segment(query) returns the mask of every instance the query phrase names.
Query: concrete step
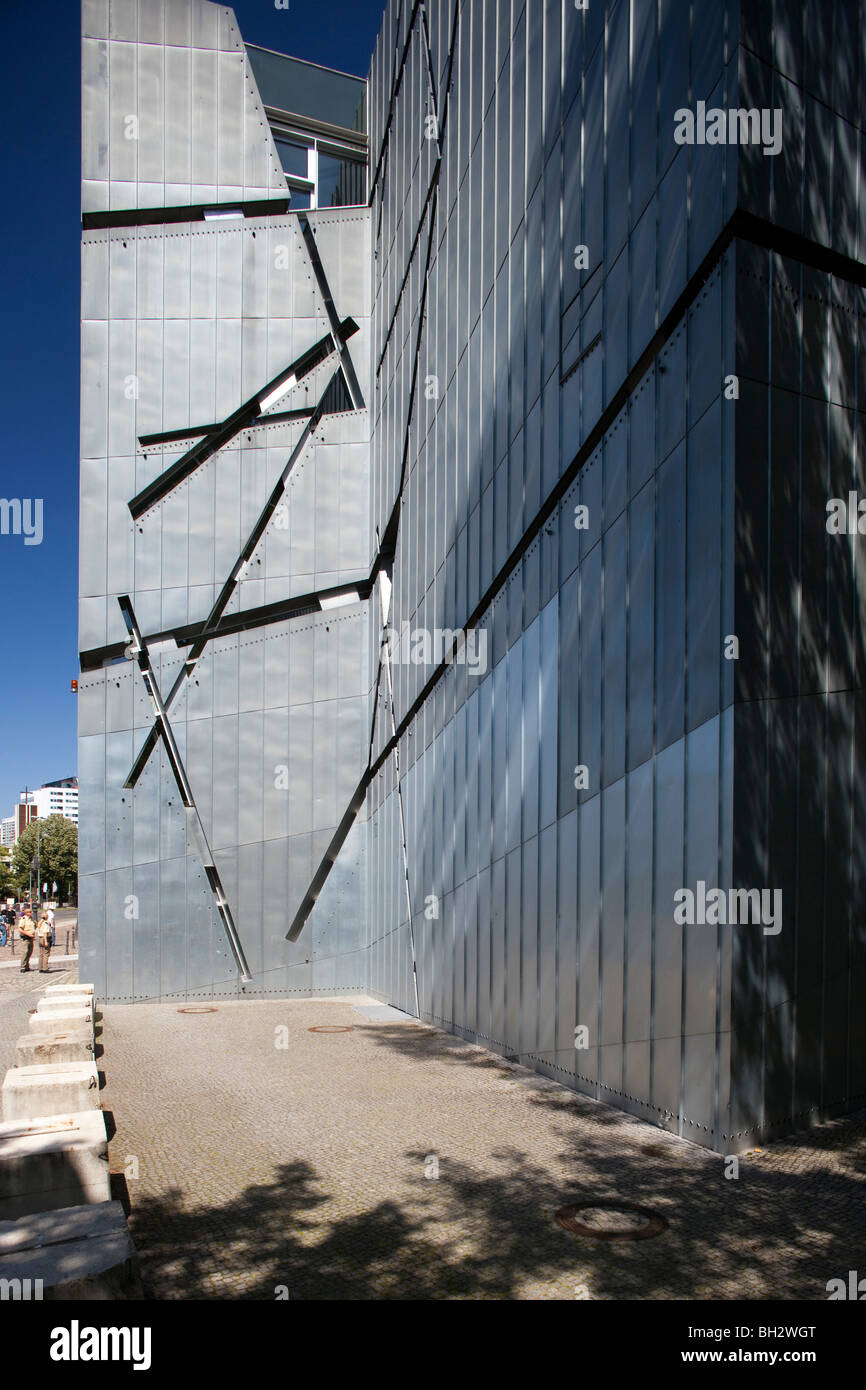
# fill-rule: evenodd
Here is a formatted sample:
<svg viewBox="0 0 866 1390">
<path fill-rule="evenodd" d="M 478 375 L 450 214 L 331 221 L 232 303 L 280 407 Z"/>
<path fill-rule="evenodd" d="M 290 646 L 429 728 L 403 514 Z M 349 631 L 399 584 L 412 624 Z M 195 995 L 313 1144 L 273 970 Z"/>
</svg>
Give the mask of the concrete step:
<svg viewBox="0 0 866 1390">
<path fill-rule="evenodd" d="M 29 1281 L 30 1296 L 47 1300 L 116 1300 L 139 1299 L 143 1297 L 137 1259 L 121 1204 L 117 1202 L 106 1202 L 98 1206 L 78 1205 L 0 1223 L 0 1279 Z"/>
<path fill-rule="evenodd" d="M 110 1198 L 109 1159 L 104 1115 L 99 1109 L 70 1114 L 46 1115 L 23 1121 L 0 1122 L 0 1220 L 7 1221 L 40 1212 L 84 1204 L 106 1203 Z"/>
<path fill-rule="evenodd" d="M 67 1011 L 71 1009 L 78 1009 L 93 1010 L 93 1001 L 91 996 L 67 996 L 63 995 L 49 998 L 40 998 L 37 1003 L 37 1012 L 41 1014 L 52 1014 Z"/>
<path fill-rule="evenodd" d="M 94 1022 L 92 1009 L 88 1008 L 78 1007 L 54 1011 L 39 1011 L 37 1006 L 37 1011 L 30 1016 L 28 1027 L 31 1032 L 62 1031 L 67 1031 L 71 1028 L 75 1027 L 88 1026 L 92 1032 Z"/>
<path fill-rule="evenodd" d="M 2 1112 L 4 1121 L 27 1119 L 48 1115 L 68 1114 L 100 1107 L 98 1070 L 94 1062 L 60 1062 L 13 1068 L 6 1073 L 2 1088 Z"/>
<path fill-rule="evenodd" d="M 86 1027 L 62 1031 L 30 1033 L 18 1039 L 16 1060 L 19 1067 L 77 1061 L 90 1062 L 94 1060 L 94 1041 L 92 1031 Z"/>
<path fill-rule="evenodd" d="M 65 994 L 78 994 L 87 995 L 92 998 L 94 995 L 94 988 L 93 984 L 87 983 L 58 983 L 46 986 L 45 997 L 54 997 Z"/>
</svg>

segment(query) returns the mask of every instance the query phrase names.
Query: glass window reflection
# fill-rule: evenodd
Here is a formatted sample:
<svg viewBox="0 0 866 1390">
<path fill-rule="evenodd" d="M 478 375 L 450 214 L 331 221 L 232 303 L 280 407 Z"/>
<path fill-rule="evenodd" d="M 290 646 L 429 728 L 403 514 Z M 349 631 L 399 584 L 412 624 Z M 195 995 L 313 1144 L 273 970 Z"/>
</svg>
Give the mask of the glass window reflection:
<svg viewBox="0 0 866 1390">
<path fill-rule="evenodd" d="M 366 200 L 366 165 L 358 161 L 347 159 L 341 159 L 320 152 L 318 158 L 318 176 L 317 203 L 318 207 L 337 207 L 363 204 Z"/>
<path fill-rule="evenodd" d="M 306 178 L 308 170 L 308 148 L 301 144 L 282 139 L 276 139 L 276 145 L 283 170 L 288 174 Z"/>
</svg>

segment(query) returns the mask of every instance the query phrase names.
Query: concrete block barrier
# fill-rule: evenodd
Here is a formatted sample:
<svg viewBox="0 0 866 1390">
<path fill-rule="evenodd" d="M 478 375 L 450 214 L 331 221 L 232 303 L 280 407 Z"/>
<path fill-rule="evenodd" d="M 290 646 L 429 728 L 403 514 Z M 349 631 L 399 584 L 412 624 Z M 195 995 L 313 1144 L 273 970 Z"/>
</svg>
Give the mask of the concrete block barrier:
<svg viewBox="0 0 866 1390">
<path fill-rule="evenodd" d="M 100 1107 L 98 1070 L 94 1062 L 57 1062 L 31 1066 L 14 1068 L 7 1072 L 2 1087 L 2 1108 L 4 1121 L 19 1120 L 51 1115 L 68 1114 Z"/>
<path fill-rule="evenodd" d="M 93 1012 L 93 1002 L 91 998 L 86 996 L 61 996 L 51 999 L 40 999 L 37 1003 L 37 1013 L 41 1015 L 51 1015 L 76 1009 L 82 1009 Z"/>
<path fill-rule="evenodd" d="M 94 985 L 89 983 L 59 983 L 46 986 L 45 997 L 54 997 L 71 994 L 88 996 L 92 999 L 94 995 Z"/>
<path fill-rule="evenodd" d="M 80 1205 L 0 1223 L 0 1279 L 21 1281 L 19 1287 L 27 1281 L 27 1297 L 60 1301 L 141 1299 L 143 1295 L 137 1259 L 121 1204 L 117 1202 L 105 1202 L 98 1206 Z"/>
<path fill-rule="evenodd" d="M 70 1008 L 63 1010 L 43 1012 L 38 1011 L 30 1016 L 28 1027 L 31 1032 L 67 1031 L 71 1028 L 76 1027 L 86 1026 L 92 1031 L 94 1022 L 92 1009 L 80 1007 Z"/>
<path fill-rule="evenodd" d="M 86 1027 L 62 1031 L 54 1031 L 29 1033 L 18 1039 L 16 1060 L 19 1067 L 50 1064 L 58 1062 L 92 1062 L 94 1058 L 94 1040 L 92 1030 Z"/>
<path fill-rule="evenodd" d="M 105 1119 L 101 1110 L 89 1110 L 74 1114 L 42 1116 L 23 1121 L 0 1122 L 0 1221 L 10 1221 L 36 1213 L 85 1204 L 106 1203 L 110 1198 L 109 1162 Z"/>
</svg>

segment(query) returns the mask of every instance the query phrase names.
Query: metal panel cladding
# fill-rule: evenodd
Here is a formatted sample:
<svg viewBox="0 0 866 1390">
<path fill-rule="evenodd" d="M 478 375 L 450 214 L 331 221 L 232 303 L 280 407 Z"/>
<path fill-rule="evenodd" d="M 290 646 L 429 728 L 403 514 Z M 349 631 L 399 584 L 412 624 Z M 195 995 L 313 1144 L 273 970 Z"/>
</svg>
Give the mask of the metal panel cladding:
<svg viewBox="0 0 866 1390">
<path fill-rule="evenodd" d="M 369 728 L 368 611 L 352 584 L 369 574 L 369 284 L 369 212 L 363 208 L 297 215 L 283 213 L 285 182 L 232 12 L 199 0 L 88 0 L 84 8 L 84 209 L 118 214 L 107 229 L 86 222 L 82 248 L 81 693 L 81 954 L 100 995 L 111 1000 L 359 989 L 362 985 L 363 824 L 348 847 L 304 943 L 286 945 L 285 930 L 357 779 Z M 262 201 L 251 216 L 202 220 L 200 205 Z M 344 587 L 339 608 L 320 603 L 316 594 Z M 358 400 L 340 390 L 351 367 Z"/>
<path fill-rule="evenodd" d="M 371 786 L 368 909 L 373 989 L 412 1010 L 411 914 L 423 1015 L 700 1143 L 726 1150 L 854 1100 L 864 1087 L 863 1035 L 846 1002 L 863 969 L 863 939 L 855 924 L 857 691 L 861 685 L 858 568 L 844 542 L 828 551 L 822 518 L 829 475 L 841 497 L 855 487 L 862 276 L 851 269 L 858 250 L 863 6 L 830 7 L 821 21 L 748 3 L 598 3 L 582 9 L 550 0 L 433 0 L 416 6 L 388 3 L 370 74 L 371 187 L 374 224 L 372 519 L 383 530 L 398 511 L 391 621 L 400 639 L 394 677 L 401 783 L 383 766 Z M 734 889 L 766 891 L 783 876 L 799 921 L 777 937 L 711 906 Z M 452 660 L 436 665 L 439 631 L 466 633 Z M 809 589 L 807 633 L 793 597 L 798 575 Z M 398 868 L 405 822 L 410 906 Z M 724 139 L 705 137 L 713 111 L 724 113 Z M 804 544 L 806 502 L 818 518 L 814 543 Z M 768 527 L 767 496 L 782 528 Z"/>
</svg>

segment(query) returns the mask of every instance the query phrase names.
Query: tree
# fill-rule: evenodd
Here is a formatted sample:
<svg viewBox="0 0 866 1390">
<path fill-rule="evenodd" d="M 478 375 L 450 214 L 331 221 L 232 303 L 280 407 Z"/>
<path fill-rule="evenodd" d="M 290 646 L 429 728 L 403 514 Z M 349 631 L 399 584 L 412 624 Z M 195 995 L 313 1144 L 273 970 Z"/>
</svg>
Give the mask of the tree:
<svg viewBox="0 0 866 1390">
<path fill-rule="evenodd" d="M 77 828 L 74 823 L 56 814 L 33 822 L 26 826 L 13 849 L 12 870 L 20 895 L 29 891 L 31 879 L 31 866 L 37 854 L 38 844 L 40 880 L 49 884 L 49 893 L 54 880 L 58 885 L 58 895 L 61 901 L 73 899 L 76 895 L 78 865 L 77 860 Z M 36 896 L 40 896 L 41 884 L 37 885 L 36 872 L 33 868 L 33 882 Z"/>
</svg>

